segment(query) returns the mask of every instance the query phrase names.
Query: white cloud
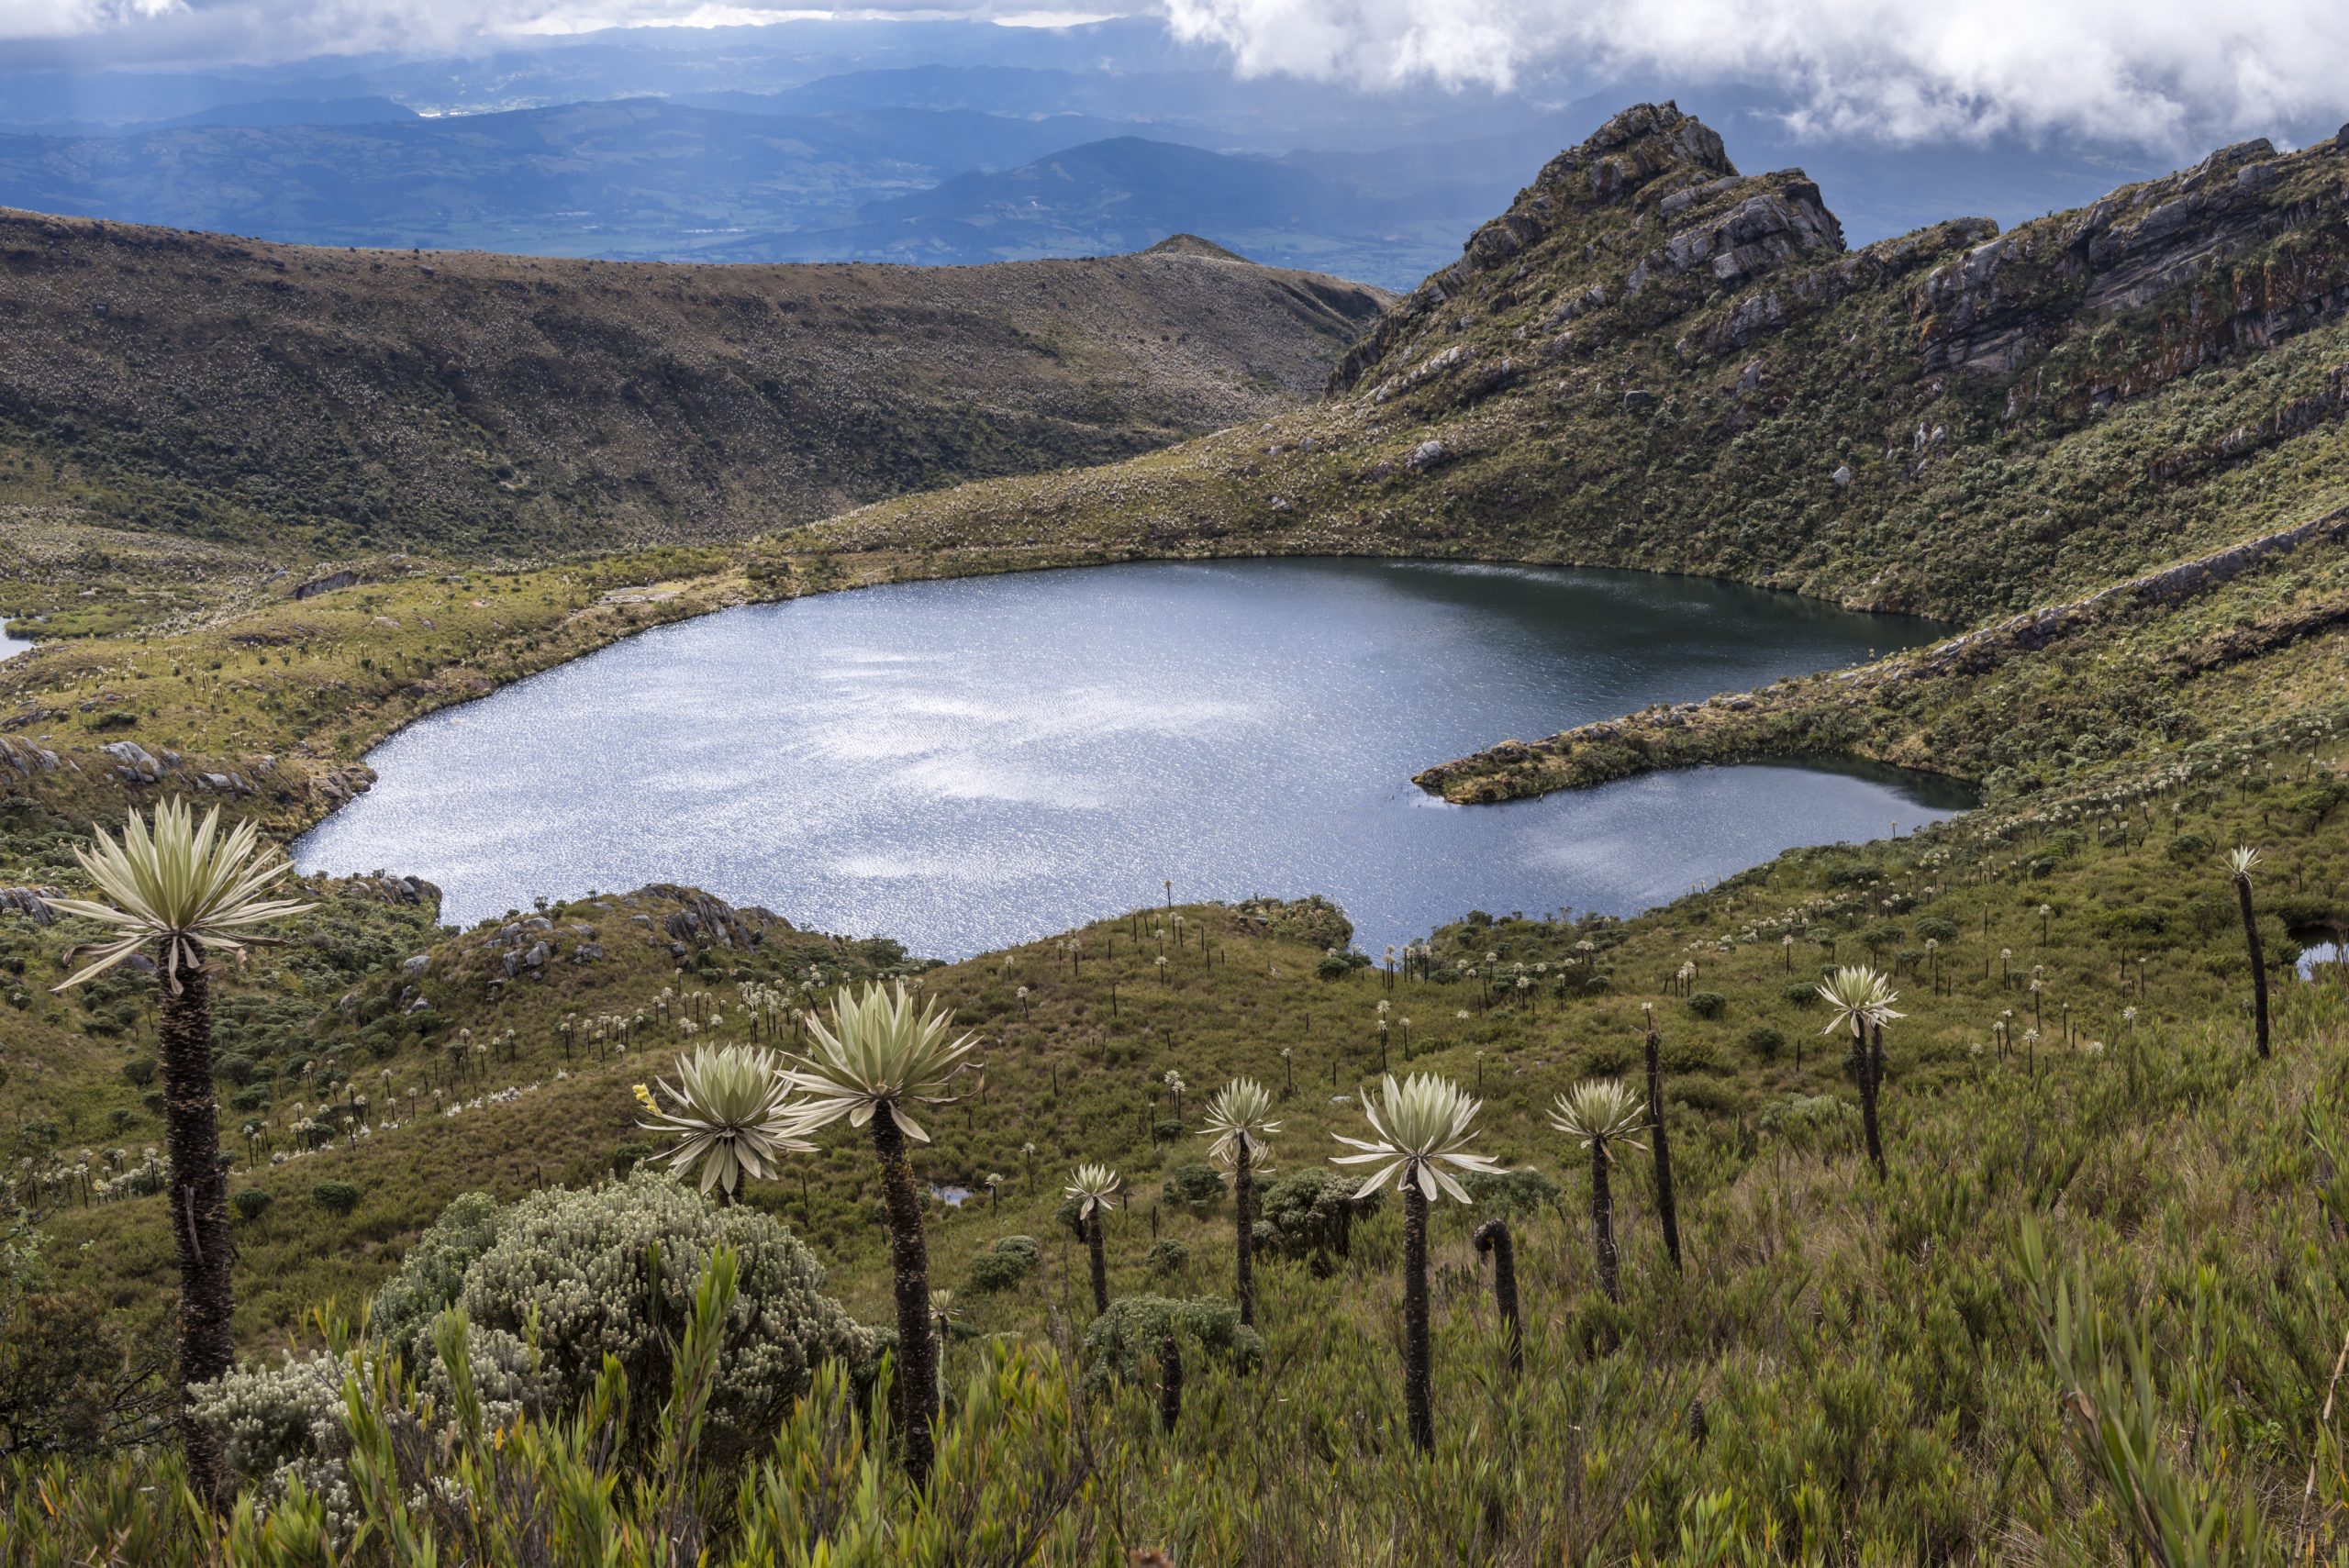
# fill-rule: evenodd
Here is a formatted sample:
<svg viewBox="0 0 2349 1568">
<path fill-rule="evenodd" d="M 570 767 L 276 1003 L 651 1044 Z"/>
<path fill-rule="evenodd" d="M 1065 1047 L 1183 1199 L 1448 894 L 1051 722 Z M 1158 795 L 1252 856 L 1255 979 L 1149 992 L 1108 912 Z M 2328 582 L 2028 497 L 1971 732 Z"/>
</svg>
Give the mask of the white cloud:
<svg viewBox="0 0 2349 1568">
<path fill-rule="evenodd" d="M 2264 129 L 2282 119 L 2349 112 L 2349 4 L 2318 0 L 1164 0 L 1177 36 L 1226 47 L 1243 73 L 1282 72 L 1378 84 L 1513 85 L 1527 72 L 1568 63 L 1581 74 L 1642 72 L 1773 83 L 1799 95 L 1804 123 L 1823 132 L 1907 139 L 2072 130 L 2147 143 L 2185 143 L 2204 133 Z"/>
</svg>

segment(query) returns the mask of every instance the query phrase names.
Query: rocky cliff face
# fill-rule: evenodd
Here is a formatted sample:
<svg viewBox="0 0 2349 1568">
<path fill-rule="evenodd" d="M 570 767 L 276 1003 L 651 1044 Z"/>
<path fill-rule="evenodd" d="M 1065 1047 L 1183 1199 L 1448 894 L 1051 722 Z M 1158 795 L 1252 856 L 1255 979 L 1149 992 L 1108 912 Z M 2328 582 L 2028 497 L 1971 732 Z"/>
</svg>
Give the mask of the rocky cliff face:
<svg viewBox="0 0 2349 1568">
<path fill-rule="evenodd" d="M 1987 219 L 1960 217 L 1854 251 L 1824 195 L 1800 171 L 1741 174 L 1715 132 L 1666 104 L 1631 107 L 1548 164 L 1512 203 L 1345 354 L 1319 408 L 1215 436 L 1155 460 L 1029 484 L 968 489 L 856 515 L 836 531 L 850 542 L 994 543 L 1071 538 L 1153 550 L 1187 538 L 1214 547 L 1506 556 L 1687 571 L 1810 592 L 1872 607 L 1985 618 L 2083 592 L 2322 511 L 2349 465 L 2349 140 L 2284 153 L 2261 141 L 2224 150 L 2186 171 L 2002 233 Z"/>
</svg>

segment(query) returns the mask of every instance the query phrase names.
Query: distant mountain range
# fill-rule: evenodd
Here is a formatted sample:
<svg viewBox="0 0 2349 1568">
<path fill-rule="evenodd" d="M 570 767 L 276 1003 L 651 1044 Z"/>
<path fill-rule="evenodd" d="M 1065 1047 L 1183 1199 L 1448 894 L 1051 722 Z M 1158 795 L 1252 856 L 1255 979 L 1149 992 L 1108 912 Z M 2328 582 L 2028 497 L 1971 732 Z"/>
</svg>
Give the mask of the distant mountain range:
<svg viewBox="0 0 2349 1568">
<path fill-rule="evenodd" d="M 1458 255 L 1458 237 L 1628 98 L 1673 96 L 1720 128 L 1743 168 L 1800 168 L 1836 191 L 1846 236 L 1861 244 L 1965 211 L 2011 225 L 2160 171 L 2169 156 L 2137 147 L 2000 141 L 1905 144 L 1797 135 L 1787 94 L 1730 83 L 1531 83 L 1519 94 L 1369 91 L 1279 78 L 1236 81 L 1218 57 L 1173 44 L 1154 22 L 1059 28 L 906 23 L 651 30 L 436 60 L 361 57 L 210 72 L 0 72 L 0 205 L 314 244 L 482 250 L 620 259 L 859 260 L 941 263 L 1118 253 L 1186 229 L 1265 261 L 1315 268 L 1400 290 Z"/>
</svg>

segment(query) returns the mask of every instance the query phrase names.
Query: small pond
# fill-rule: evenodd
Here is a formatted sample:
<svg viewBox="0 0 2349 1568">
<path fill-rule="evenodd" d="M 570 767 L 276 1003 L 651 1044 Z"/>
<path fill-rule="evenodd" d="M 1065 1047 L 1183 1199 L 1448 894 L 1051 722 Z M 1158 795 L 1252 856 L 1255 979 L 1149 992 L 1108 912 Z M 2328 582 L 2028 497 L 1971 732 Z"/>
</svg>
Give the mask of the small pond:
<svg viewBox="0 0 2349 1568">
<path fill-rule="evenodd" d="M 551 897 L 681 881 L 835 933 L 894 935 L 919 953 L 951 958 L 1039 937 L 1163 897 L 1189 900 L 1321 892 L 1345 906 L 1366 950 L 1406 941 L 1468 911 L 1635 911 L 1802 845 L 1908 832 L 1969 803 L 1948 781 L 1877 770 L 1786 763 L 1698 769 L 1497 806 L 1453 807 L 1415 788 L 1413 772 L 1492 742 L 1854 662 L 1939 635 L 1941 628 L 1709 581 L 1626 573 L 1337 559 L 1125 565 L 885 587 L 734 610 L 658 629 L 415 725 L 369 755 L 381 782 L 296 846 L 304 870 L 397 870 L 440 883 L 459 924 Z"/>
</svg>

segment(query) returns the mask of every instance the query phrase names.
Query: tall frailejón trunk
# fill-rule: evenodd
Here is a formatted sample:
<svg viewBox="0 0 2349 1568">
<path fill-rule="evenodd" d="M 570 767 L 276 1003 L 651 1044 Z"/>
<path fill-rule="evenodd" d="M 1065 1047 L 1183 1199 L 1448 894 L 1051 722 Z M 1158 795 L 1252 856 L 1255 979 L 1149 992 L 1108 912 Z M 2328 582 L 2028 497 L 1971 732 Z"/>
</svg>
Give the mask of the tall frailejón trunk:
<svg viewBox="0 0 2349 1568">
<path fill-rule="evenodd" d="M 1107 1209 L 1097 1206 L 1085 1229 L 1091 1282 L 1097 1314 L 1106 1313 L 1108 1308 L 1109 1299 L 1107 1282 L 1104 1229 Z"/>
<path fill-rule="evenodd" d="M 1411 1443 L 1423 1453 L 1433 1450 L 1428 1265 L 1429 1201 L 1412 1174 L 1407 1173 L 1401 1184 L 1404 1209 L 1405 1338 L 1407 1412 Z"/>
<path fill-rule="evenodd" d="M 2257 1053 L 2263 1059 L 2270 1055 L 2270 1016 L 2267 975 L 2264 961 L 2264 950 L 2257 927 L 2251 884 L 2248 876 L 2238 875 L 2235 879 L 2240 912 L 2243 926 L 2254 989 L 2255 1042 Z"/>
<path fill-rule="evenodd" d="M 231 1256 L 226 1174 L 221 1166 L 214 1088 L 207 973 L 200 964 L 181 962 L 174 992 L 168 954 L 159 942 L 156 957 L 161 972 L 158 1040 L 164 1090 L 171 1210 L 181 1284 L 177 1351 L 181 1424 L 192 1486 L 209 1502 L 221 1498 L 226 1476 L 217 1443 L 191 1418 L 185 1396 L 188 1386 L 216 1379 L 230 1370 L 233 1362 Z"/>
<path fill-rule="evenodd" d="M 1594 1139 L 1591 1145 L 1592 1172 L 1591 1211 L 1594 1232 L 1594 1244 L 1602 1286 L 1610 1301 L 1620 1301 L 1619 1256 L 1612 1222 L 1611 1185 L 1609 1173 L 1610 1157 L 1605 1139 Z"/>
<path fill-rule="evenodd" d="M 1878 1095 L 1881 1064 L 1880 1029 L 1872 1048 L 1865 1025 L 1855 1021 L 1854 1056 L 1861 1097 L 1865 1151 L 1880 1178 L 1886 1173 L 1886 1163 L 1881 1143 L 1878 1116 Z"/>
<path fill-rule="evenodd" d="M 902 1134 L 885 1107 L 877 1109 L 873 1118 L 874 1144 L 882 1168 L 885 1207 L 890 1229 L 895 1301 L 899 1339 L 896 1373 L 896 1404 L 903 1433 L 906 1469 L 916 1487 L 925 1485 L 933 1465 L 938 1365 L 930 1325 L 930 1290 L 919 1195 Z"/>
<path fill-rule="evenodd" d="M 1254 1211 L 1251 1159 L 1244 1138 L 1240 1141 L 1234 1169 L 1234 1195 L 1236 1229 L 1236 1296 L 1241 1324 L 1252 1327 L 1254 1319 L 1253 1256 L 1252 1227 Z"/>
<path fill-rule="evenodd" d="M 1682 1262 L 1670 1152 L 1664 1119 L 1658 1036 L 1652 1028 L 1645 1034 L 1644 1050 L 1652 1140 L 1651 1149 L 1657 1186 L 1658 1217 L 1672 1266 L 1677 1272 L 1682 1268 Z"/>
<path fill-rule="evenodd" d="M 1508 1367 L 1512 1374 L 1521 1374 L 1523 1368 L 1523 1341 L 1519 1294 L 1514 1267 L 1513 1242 L 1505 1221 L 1497 1218 L 1478 1226 L 1472 1238 L 1478 1251 L 1489 1255 L 1493 1260 L 1495 1300 L 1506 1337 Z"/>
<path fill-rule="evenodd" d="M 1179 1424 L 1183 1395 L 1183 1371 L 1177 1339 L 1171 1328 L 1161 1338 L 1158 1348 L 1161 1373 L 1160 1412 L 1163 1430 L 1172 1433 Z"/>
</svg>

